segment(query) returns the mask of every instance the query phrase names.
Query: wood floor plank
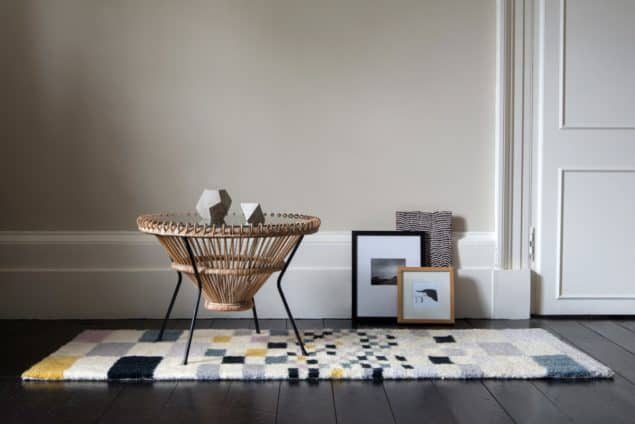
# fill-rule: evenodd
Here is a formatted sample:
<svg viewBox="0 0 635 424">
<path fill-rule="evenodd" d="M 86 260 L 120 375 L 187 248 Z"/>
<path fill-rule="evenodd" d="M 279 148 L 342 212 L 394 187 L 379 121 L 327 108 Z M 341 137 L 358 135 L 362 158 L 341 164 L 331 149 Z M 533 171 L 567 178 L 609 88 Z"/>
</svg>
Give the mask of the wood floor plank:
<svg viewBox="0 0 635 424">
<path fill-rule="evenodd" d="M 323 320 L 325 329 L 326 328 L 337 329 L 352 329 L 353 325 L 352 320 L 348 319 L 325 319 Z"/>
<path fill-rule="evenodd" d="M 161 320 L 155 319 L 87 319 L 83 320 L 78 320 L 77 323 L 85 329 L 159 329 L 161 325 Z M 177 321 L 182 321 L 180 320 L 170 320 L 171 324 Z"/>
<path fill-rule="evenodd" d="M 499 423 L 513 423 L 512 419 L 482 383 L 481 381 L 467 380 L 463 381 L 455 380 L 435 380 L 433 383 L 447 403 L 451 411 L 456 423 L 474 423 L 476 418 L 480 422 L 492 424 Z"/>
<path fill-rule="evenodd" d="M 404 381 L 386 380 L 383 384 L 393 412 L 395 420 L 398 424 L 410 424 L 431 423 L 442 424 L 455 422 L 453 416 L 452 412 L 446 400 L 441 395 L 435 385 L 430 381 L 419 380 L 415 381 Z"/>
<path fill-rule="evenodd" d="M 82 327 L 78 320 L 47 320 L 31 319 L 9 320 L 0 320 L 0 330 L 3 336 L 18 335 L 41 333 L 47 331 L 55 331 L 61 329 L 75 328 L 77 330 Z"/>
<path fill-rule="evenodd" d="M 10 335 L 21 332 L 25 330 L 25 328 L 32 328 L 35 324 L 36 320 L 38 323 L 40 320 L 11 319 L 10 319 L 0 319 L 0 330 L 4 336 Z"/>
<path fill-rule="evenodd" d="M 364 322 L 366 321 L 357 322 L 353 322 L 354 328 L 363 329 L 381 328 L 382 329 L 394 329 L 398 328 L 398 325 L 396 321 Z"/>
<path fill-rule="evenodd" d="M 391 329 L 391 328 L 414 329 L 465 329 L 470 328 L 470 326 L 465 319 L 459 319 L 453 324 L 399 324 L 395 321 L 364 321 L 355 323 L 350 320 L 328 319 L 324 319 L 325 326 L 335 328 L 361 328 L 365 329 L 372 328 L 386 328 Z"/>
<path fill-rule="evenodd" d="M 531 320 L 527 319 L 511 320 L 499 319 L 495 320 L 483 319 L 469 319 L 465 321 L 472 327 L 475 328 L 500 329 L 517 329 L 534 328 L 536 324 L 533 324 Z"/>
<path fill-rule="evenodd" d="M 560 335 L 571 343 L 591 356 L 607 365 L 632 383 L 635 383 L 635 355 L 632 354 L 608 339 L 575 321 L 555 319 L 556 320 L 534 320 L 547 329 Z"/>
<path fill-rule="evenodd" d="M 225 401 L 222 413 L 222 421 L 225 423 L 274 423 L 276 418 L 276 413 L 280 387 L 280 381 L 250 382 L 232 381 Z"/>
<path fill-rule="evenodd" d="M 583 424 L 608 423 L 633 423 L 633 412 L 635 408 L 635 402 L 632 396 L 632 385 L 624 379 L 619 377 L 612 381 L 602 381 L 598 380 L 584 381 L 545 380 L 536 382 L 535 386 L 555 403 L 558 408 L 569 416 L 577 423 Z"/>
<path fill-rule="evenodd" d="M 179 382 L 174 391 L 161 412 L 159 422 L 169 423 L 182 422 L 215 422 L 220 421 L 231 382 L 220 382 Z"/>
<path fill-rule="evenodd" d="M 189 330 L 191 323 L 191 319 L 177 319 L 175 320 L 170 320 L 166 326 L 166 328 L 176 329 L 183 330 Z M 197 329 L 207 329 L 212 328 L 215 320 L 205 318 L 207 319 L 197 319 L 196 326 Z M 160 328 L 161 324 L 160 319 L 158 323 L 155 328 Z"/>
<path fill-rule="evenodd" d="M 545 395 L 535 386 L 533 381 L 497 380 L 484 380 L 484 385 L 514 420 L 518 423 L 550 423 L 571 422 L 571 418 L 562 411 Z M 538 326 L 531 320 L 501 320 L 469 319 L 468 323 L 475 328 L 500 329 L 519 329 L 532 328 Z"/>
<path fill-rule="evenodd" d="M 57 326 L 45 325 L 39 329 L 35 327 L 9 335 L 4 336 L 2 349 L 0 349 L 0 377 L 17 378 L 21 373 L 53 352 L 63 345 L 72 340 L 83 329 L 75 325 Z"/>
<path fill-rule="evenodd" d="M 2 405 L 2 423 L 44 422 L 53 422 L 54 417 L 65 414 L 64 408 L 61 408 L 67 401 L 70 396 L 70 392 L 65 390 L 62 383 L 31 383 L 24 385 L 16 380 L 4 383 L 12 385 L 13 395 L 9 402 L 0 402 Z"/>
<path fill-rule="evenodd" d="M 82 330 L 91 329 L 136 329 L 140 330 L 147 329 L 160 329 L 163 319 L 91 319 L 85 320 L 53 320 L 49 321 L 45 320 L 39 321 L 43 323 L 50 323 L 49 325 L 55 328 L 78 327 Z M 166 328 L 179 329 L 189 329 L 191 319 L 170 319 L 167 324 Z M 199 318 L 197 321 L 197 328 L 209 328 L 215 319 L 205 318 Z M 42 331 L 42 325 L 38 330 Z M 37 322 L 39 320 L 32 320 Z"/>
<path fill-rule="evenodd" d="M 626 320 L 622 320 L 616 321 L 617 323 L 625 328 L 629 329 L 631 331 L 635 332 L 635 320 L 627 319 Z"/>
<path fill-rule="evenodd" d="M 262 329 L 286 329 L 287 327 L 287 323 L 285 319 L 259 319 L 260 327 Z"/>
<path fill-rule="evenodd" d="M 467 329 L 471 328 L 467 320 L 463 319 L 458 319 L 452 324 L 397 324 L 394 326 L 395 328 L 410 329 L 425 329 L 440 330 Z"/>
<path fill-rule="evenodd" d="M 6 423 L 47 422 L 81 423 L 95 422 L 116 397 L 120 390 L 104 383 L 43 382 L 23 383 L 16 381 L 7 384 L 14 383 L 13 394 L 8 403 L 0 402 L 2 406 L 1 422 Z"/>
<path fill-rule="evenodd" d="M 22 384 L 19 380 L 15 379 L 0 379 L 0 411 L 5 410 L 5 408 L 9 406 L 11 401 L 17 394 L 18 385 Z"/>
<path fill-rule="evenodd" d="M 155 422 L 159 418 L 162 411 L 176 387 L 177 382 L 131 383 L 115 383 L 111 385 L 114 387 L 122 387 L 120 392 L 101 417 L 99 423 L 150 423 Z"/>
<path fill-rule="evenodd" d="M 370 323 L 361 325 L 360 327 L 367 328 L 409 328 L 432 329 L 464 329 L 471 328 L 467 321 L 468 320 L 460 319 L 451 325 L 442 324 L 444 325 L 400 325 L 387 323 L 375 324 Z M 324 326 L 328 328 L 339 329 L 350 329 L 356 327 L 352 320 L 348 319 L 324 319 Z"/>
<path fill-rule="evenodd" d="M 550 400 L 547 396 L 537 389 L 532 382 L 526 381 L 510 380 L 506 381 L 492 380 L 485 380 L 483 383 L 490 392 L 513 419 L 515 423 L 532 424 L 564 423 L 573 422 L 570 418 L 554 404 Z"/>
<path fill-rule="evenodd" d="M 304 330 L 319 329 L 324 328 L 324 323 L 322 319 L 295 319 L 295 322 L 298 329 Z M 287 328 L 292 330 L 292 323 L 287 319 Z"/>
<path fill-rule="evenodd" d="M 355 424 L 355 423 L 366 424 L 384 424 L 394 422 L 389 402 L 382 384 L 379 384 L 367 381 L 332 381 L 336 415 L 338 423 Z"/>
<path fill-rule="evenodd" d="M 562 411 L 579 423 L 620 423 L 633 422 L 632 413 L 635 409 L 635 386 L 620 375 L 616 375 L 612 380 L 569 381 L 563 380 L 540 380 L 534 381 L 534 385 L 550 399 Z M 536 324 L 548 330 L 565 341 L 584 351 L 610 366 L 616 371 L 620 370 L 629 371 L 625 368 L 630 362 L 629 353 L 598 334 L 574 321 L 564 320 L 535 319 Z"/>
<path fill-rule="evenodd" d="M 335 410 L 333 398 L 333 393 L 330 381 L 309 382 L 304 381 L 300 382 L 282 382 L 280 386 L 280 392 L 278 404 L 277 418 L 276 422 L 279 424 L 291 424 L 295 423 L 312 424 L 327 424 L 336 422 Z"/>
<path fill-rule="evenodd" d="M 616 344 L 627 350 L 631 353 L 635 353 L 635 333 L 613 321 L 603 320 L 583 320 L 579 323 L 592 330 Z"/>
<path fill-rule="evenodd" d="M 253 319 L 239 319 L 223 318 L 215 319 L 212 324 L 211 328 L 218 329 L 251 329 L 255 328 L 255 325 Z"/>
<path fill-rule="evenodd" d="M 54 422 L 95 422 L 110 406 L 119 395 L 122 388 L 103 382 L 64 382 L 65 389 L 71 393 L 64 404 L 56 406 L 56 411 L 63 411 L 62 415 L 57 413 Z"/>
</svg>

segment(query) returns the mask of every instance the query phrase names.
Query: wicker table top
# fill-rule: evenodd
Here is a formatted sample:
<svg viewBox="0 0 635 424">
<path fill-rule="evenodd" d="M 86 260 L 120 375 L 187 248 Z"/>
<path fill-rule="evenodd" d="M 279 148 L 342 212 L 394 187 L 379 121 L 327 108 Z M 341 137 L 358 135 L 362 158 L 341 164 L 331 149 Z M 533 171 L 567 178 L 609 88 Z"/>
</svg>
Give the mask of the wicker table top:
<svg viewBox="0 0 635 424">
<path fill-rule="evenodd" d="M 137 219 L 137 224 L 140 231 L 151 234 L 165 236 L 194 237 L 218 237 L 222 238 L 259 237 L 290 235 L 303 235 L 317 232 L 321 222 L 319 218 L 312 216 L 293 213 L 265 213 L 265 223 L 254 225 L 247 223 L 242 214 L 234 212 L 228 214 L 223 225 L 211 224 L 195 213 L 161 213 L 140 215 Z"/>
</svg>

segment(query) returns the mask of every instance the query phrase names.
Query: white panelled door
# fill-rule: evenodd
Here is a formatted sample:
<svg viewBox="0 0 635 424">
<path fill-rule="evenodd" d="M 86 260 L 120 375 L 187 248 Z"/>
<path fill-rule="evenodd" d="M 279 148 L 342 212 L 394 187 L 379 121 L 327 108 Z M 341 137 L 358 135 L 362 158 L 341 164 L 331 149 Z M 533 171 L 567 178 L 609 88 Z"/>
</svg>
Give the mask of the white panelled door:
<svg viewBox="0 0 635 424">
<path fill-rule="evenodd" d="M 635 0 L 543 0 L 538 3 L 534 68 L 535 97 L 534 212 L 536 235 L 532 308 L 537 314 L 635 314 Z"/>
</svg>

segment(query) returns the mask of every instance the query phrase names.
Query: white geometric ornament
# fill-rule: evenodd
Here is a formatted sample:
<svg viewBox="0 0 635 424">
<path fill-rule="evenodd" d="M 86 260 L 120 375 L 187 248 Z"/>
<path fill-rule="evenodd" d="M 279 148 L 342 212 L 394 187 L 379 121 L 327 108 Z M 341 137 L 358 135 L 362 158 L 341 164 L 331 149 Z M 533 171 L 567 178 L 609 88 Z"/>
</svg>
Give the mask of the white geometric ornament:
<svg viewBox="0 0 635 424">
<path fill-rule="evenodd" d="M 214 190 L 205 189 L 197 202 L 196 209 L 199 215 L 204 219 L 208 221 L 212 224 L 220 225 L 224 223 L 224 219 L 229 211 L 232 201 L 226 189 Z"/>
<path fill-rule="evenodd" d="M 259 203 L 241 203 L 241 208 L 243 212 L 244 216 L 246 220 L 249 224 L 259 224 L 265 222 L 265 218 Z"/>
</svg>

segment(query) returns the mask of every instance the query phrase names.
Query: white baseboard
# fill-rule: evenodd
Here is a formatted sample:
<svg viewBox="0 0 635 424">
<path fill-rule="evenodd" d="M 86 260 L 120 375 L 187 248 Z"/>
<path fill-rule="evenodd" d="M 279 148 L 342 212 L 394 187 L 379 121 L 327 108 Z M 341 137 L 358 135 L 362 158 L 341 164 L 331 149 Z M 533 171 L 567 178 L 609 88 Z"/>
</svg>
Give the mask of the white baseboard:
<svg viewBox="0 0 635 424">
<path fill-rule="evenodd" d="M 177 276 L 170 270 L 166 255 L 153 237 L 134 232 L 0 232 L 0 281 L 4 295 L 0 299 L 0 318 L 159 318 L 163 316 Z M 351 232 L 320 232 L 306 237 L 287 273 L 283 284 L 292 310 L 297 318 L 351 318 Z M 456 295 L 456 317 L 488 318 L 501 311 L 494 303 L 495 284 L 493 278 L 496 241 L 493 233 L 455 233 Z M 284 318 L 285 314 L 272 278 L 255 297 L 261 318 Z M 174 307 L 173 318 L 186 318 L 191 315 L 195 292 L 193 285 L 185 283 Z M 250 312 L 218 314 L 201 309 L 201 316 L 250 317 Z"/>
<path fill-rule="evenodd" d="M 521 270 L 494 270 L 493 275 L 493 287 L 492 318 L 501 319 L 528 319 L 530 316 L 531 292 L 530 269 L 523 269 Z"/>
</svg>

